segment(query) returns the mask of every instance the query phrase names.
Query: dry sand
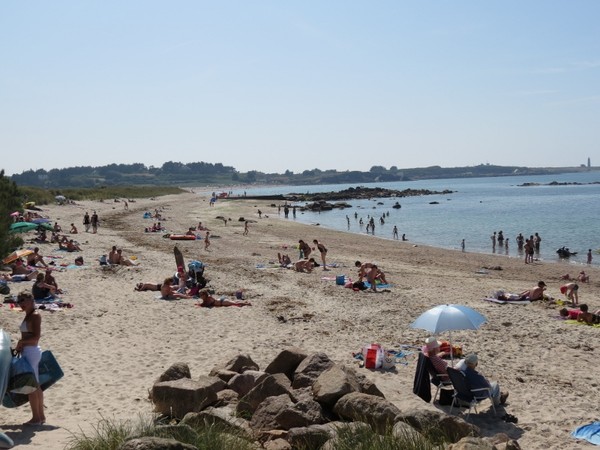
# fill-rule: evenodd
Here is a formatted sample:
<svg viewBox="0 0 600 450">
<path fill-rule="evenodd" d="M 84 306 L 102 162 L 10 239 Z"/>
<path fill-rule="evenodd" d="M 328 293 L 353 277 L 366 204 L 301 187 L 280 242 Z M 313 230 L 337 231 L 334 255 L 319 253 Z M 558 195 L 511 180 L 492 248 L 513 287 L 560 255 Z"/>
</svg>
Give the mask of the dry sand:
<svg viewBox="0 0 600 450">
<path fill-rule="evenodd" d="M 492 416 L 486 404 L 471 419 L 487 436 L 501 431 L 518 440 L 524 449 L 585 448 L 591 444 L 577 442 L 568 435 L 578 426 L 596 420 L 600 388 L 597 382 L 599 329 L 557 321 L 557 308 L 540 303 L 525 305 L 497 305 L 480 300 L 495 288 L 517 293 L 545 279 L 549 294 L 560 299 L 560 274 L 577 274 L 581 267 L 565 264 L 537 262 L 528 266 L 520 259 L 445 250 L 329 230 L 284 219 L 267 201 L 220 201 L 210 208 L 207 195 L 186 194 L 130 203 L 127 212 L 119 202 L 90 202 L 44 208 L 43 213 L 67 228 L 72 221 L 80 227 L 80 234 L 74 237 L 81 243 L 88 268 L 68 270 L 55 274 L 60 287 L 68 291 L 63 299 L 76 307 L 53 313 L 42 312 L 42 348 L 52 350 L 65 372 L 64 378 L 44 394 L 48 424 L 42 428 L 23 428 L 20 424 L 30 418 L 29 406 L 2 410 L 2 429 L 22 448 L 63 449 L 73 432 L 88 431 L 101 418 L 121 420 L 152 412 L 147 393 L 157 376 L 174 362 L 187 362 L 196 377 L 242 352 L 250 354 L 262 368 L 285 346 L 298 346 L 309 352 L 323 351 L 339 363 L 355 364 L 352 354 L 371 341 L 398 350 L 402 344 L 419 345 L 429 334 L 409 326 L 420 313 L 438 304 L 453 303 L 471 306 L 486 316 L 489 322 L 478 331 L 457 331 L 451 338 L 467 352 L 478 352 L 481 371 L 511 393 L 505 409 L 520 420 L 515 426 Z M 214 234 L 210 251 L 205 251 L 203 241 L 178 241 L 187 261 L 197 258 L 207 264 L 206 274 L 218 294 L 244 289 L 253 307 L 198 309 L 195 300 L 157 301 L 155 292 L 133 292 L 136 282 L 160 282 L 174 272 L 173 242 L 159 234 L 142 232 L 152 221 L 142 217 L 144 211 L 162 207 L 167 231 L 182 232 L 202 221 Z M 299 273 L 283 269 L 258 269 L 255 265 L 277 260 L 277 252 L 288 252 L 293 260 L 299 255 L 294 247 L 299 238 L 311 243 L 316 237 L 328 247 L 328 260 L 342 266 L 327 272 Z M 411 393 L 416 360 L 414 354 L 394 372 L 363 370 L 402 411 L 413 407 L 435 408 Z M 354 260 L 378 262 L 394 285 L 389 293 L 353 292 L 321 277 L 344 274 L 355 277 Z M 114 245 L 124 248 L 125 255 L 136 255 L 139 266 L 103 272 L 96 259 Z M 600 309 L 600 271 L 588 267 L 592 282 L 580 286 L 580 301 Z M 22 312 L 0 307 L 0 324 L 16 342 Z M 83 212 L 97 210 L 102 222 L 98 234 L 81 233 Z M 239 217 L 251 218 L 250 233 L 245 237 Z M 475 273 L 484 266 L 501 266 L 503 270 L 490 270 L 488 274 Z M 42 245 L 42 254 L 57 254 L 54 245 Z M 28 286 L 12 283 L 13 293 Z M 217 215 L 233 219 L 226 227 Z M 68 263 L 78 254 L 63 254 Z M 258 207 L 269 217 L 258 218 Z"/>
</svg>

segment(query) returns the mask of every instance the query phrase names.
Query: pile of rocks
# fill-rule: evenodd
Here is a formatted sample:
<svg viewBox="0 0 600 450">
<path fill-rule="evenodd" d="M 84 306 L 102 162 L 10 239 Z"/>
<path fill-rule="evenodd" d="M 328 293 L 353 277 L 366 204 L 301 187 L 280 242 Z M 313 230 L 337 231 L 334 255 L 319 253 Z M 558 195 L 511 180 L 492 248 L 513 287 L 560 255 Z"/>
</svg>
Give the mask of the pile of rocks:
<svg viewBox="0 0 600 450">
<path fill-rule="evenodd" d="M 519 449 L 518 442 L 509 440 L 506 435 L 497 435 L 495 440 L 480 438 L 480 429 L 457 417 L 438 412 L 422 410 L 403 411 L 387 400 L 377 386 L 352 367 L 336 364 L 324 353 L 307 354 L 298 348 L 283 349 L 262 371 L 249 355 L 239 355 L 220 367 L 213 368 L 208 375 L 192 379 L 189 367 L 183 363 L 175 364 L 159 377 L 151 389 L 150 397 L 158 413 L 179 420 L 178 427 L 216 424 L 235 435 L 246 435 L 256 442 L 257 448 L 277 450 L 300 448 L 334 448 L 337 430 L 342 426 L 369 427 L 378 432 L 390 431 L 404 435 L 436 427 L 453 440 L 452 449 Z M 124 444 L 139 445 L 144 438 L 139 438 Z"/>
</svg>

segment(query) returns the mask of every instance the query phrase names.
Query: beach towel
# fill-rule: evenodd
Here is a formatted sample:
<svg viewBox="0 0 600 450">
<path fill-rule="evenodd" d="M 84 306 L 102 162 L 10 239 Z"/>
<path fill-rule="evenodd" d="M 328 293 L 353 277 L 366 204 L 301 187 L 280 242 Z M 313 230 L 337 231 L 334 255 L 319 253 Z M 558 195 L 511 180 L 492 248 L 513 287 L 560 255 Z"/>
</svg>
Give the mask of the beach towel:
<svg viewBox="0 0 600 450">
<path fill-rule="evenodd" d="M 580 325 L 584 325 L 597 328 L 600 328 L 600 324 L 596 324 L 590 325 L 584 322 L 580 322 L 576 320 L 569 319 L 564 321 L 564 322 L 568 324 Z"/>
<path fill-rule="evenodd" d="M 522 300 L 518 299 L 514 300 L 506 299 L 500 299 L 489 297 L 483 298 L 484 302 L 485 301 L 501 304 L 528 304 L 531 302 L 528 300 Z"/>
<path fill-rule="evenodd" d="M 596 445 L 600 445 L 600 422 L 593 422 L 586 425 L 581 426 L 575 430 L 570 434 L 577 439 L 583 439 L 587 441 Z"/>
<path fill-rule="evenodd" d="M 376 288 L 384 289 L 393 287 L 393 285 L 391 284 L 382 284 L 376 283 Z M 369 282 L 365 281 L 364 280 L 364 284 L 367 289 L 371 288 L 371 284 Z"/>
</svg>

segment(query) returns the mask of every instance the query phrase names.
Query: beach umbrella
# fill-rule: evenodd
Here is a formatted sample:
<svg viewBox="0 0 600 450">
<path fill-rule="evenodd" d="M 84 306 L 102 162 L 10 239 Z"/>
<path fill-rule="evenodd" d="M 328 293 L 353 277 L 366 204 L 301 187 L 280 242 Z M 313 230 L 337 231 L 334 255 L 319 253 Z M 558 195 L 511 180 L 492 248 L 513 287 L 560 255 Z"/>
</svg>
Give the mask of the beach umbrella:
<svg viewBox="0 0 600 450">
<path fill-rule="evenodd" d="M 39 224 L 44 223 L 49 223 L 50 221 L 50 219 L 44 218 L 38 218 L 36 219 L 31 221 L 31 223 Z"/>
<path fill-rule="evenodd" d="M 5 264 L 9 264 L 18 259 L 29 255 L 33 253 L 33 251 L 29 249 L 21 249 L 16 251 L 15 251 L 10 254 L 1 261 Z"/>
<path fill-rule="evenodd" d="M 412 328 L 424 329 L 435 335 L 444 332 L 448 332 L 451 346 L 451 331 L 458 330 L 475 330 L 488 321 L 483 315 L 471 308 L 462 305 L 450 304 L 436 306 L 426 311 L 417 318 L 411 325 Z M 453 352 L 450 353 L 452 358 Z"/>
<path fill-rule="evenodd" d="M 15 211 L 11 213 L 10 216 L 13 217 L 17 217 L 21 214 L 20 213 L 19 211 Z"/>
<path fill-rule="evenodd" d="M 53 225 L 51 223 L 45 222 L 44 223 L 40 223 L 36 224 L 37 226 L 37 230 L 39 231 L 43 229 L 49 231 L 53 231 L 54 229 Z"/>
<path fill-rule="evenodd" d="M 36 229 L 38 226 L 38 224 L 27 222 L 17 222 L 10 225 L 9 232 L 14 233 L 22 233 L 30 231 Z"/>
</svg>

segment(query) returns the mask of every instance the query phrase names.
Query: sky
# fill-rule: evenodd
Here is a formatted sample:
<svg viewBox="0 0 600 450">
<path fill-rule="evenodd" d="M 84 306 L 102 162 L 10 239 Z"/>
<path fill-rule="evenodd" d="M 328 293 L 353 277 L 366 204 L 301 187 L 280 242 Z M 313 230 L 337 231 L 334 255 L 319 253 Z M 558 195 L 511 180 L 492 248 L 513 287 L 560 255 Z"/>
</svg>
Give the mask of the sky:
<svg viewBox="0 0 600 450">
<path fill-rule="evenodd" d="M 462 1 L 246 0 L 241 1 L 165 0 L 39 1 L 0 2 L 0 167 L 8 175 L 28 170 L 138 163 L 159 167 L 166 161 L 222 163 L 243 172 L 256 170 L 269 173 L 315 169 L 368 170 L 373 166 L 408 168 L 433 166 L 454 167 L 483 164 L 556 167 L 598 164 L 600 139 L 600 2 L 595 0 Z"/>
</svg>

